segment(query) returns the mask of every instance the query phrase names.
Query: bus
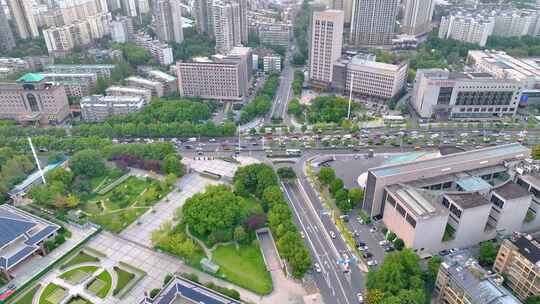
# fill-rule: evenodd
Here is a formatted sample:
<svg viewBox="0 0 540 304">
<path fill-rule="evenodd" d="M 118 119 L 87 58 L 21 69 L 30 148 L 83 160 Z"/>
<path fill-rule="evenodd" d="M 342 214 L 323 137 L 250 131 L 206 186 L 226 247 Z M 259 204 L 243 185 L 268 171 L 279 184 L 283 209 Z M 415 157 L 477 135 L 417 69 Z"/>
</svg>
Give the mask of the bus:
<svg viewBox="0 0 540 304">
<path fill-rule="evenodd" d="M 286 155 L 289 156 L 301 156 L 301 150 L 297 149 L 287 149 L 286 151 Z"/>
</svg>

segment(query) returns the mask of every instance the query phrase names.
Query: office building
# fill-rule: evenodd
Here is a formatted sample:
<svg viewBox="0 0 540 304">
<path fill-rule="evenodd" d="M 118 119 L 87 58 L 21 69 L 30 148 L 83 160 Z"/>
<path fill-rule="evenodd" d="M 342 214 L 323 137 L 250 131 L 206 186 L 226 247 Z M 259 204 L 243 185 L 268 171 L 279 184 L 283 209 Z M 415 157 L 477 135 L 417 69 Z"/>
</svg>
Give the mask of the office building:
<svg viewBox="0 0 540 304">
<path fill-rule="evenodd" d="M 65 73 L 66 74 L 58 73 L 41 73 L 45 81 L 64 86 L 64 88 L 68 97 L 82 97 L 88 95 L 90 91 L 95 85 L 97 81 L 97 75 L 93 73 L 83 73 L 79 74 Z"/>
<path fill-rule="evenodd" d="M 391 45 L 391 41 L 395 34 L 396 20 L 398 12 L 398 0 L 353 0 L 353 7 L 351 24 L 350 43 L 355 46 L 360 47 L 385 46 Z"/>
<path fill-rule="evenodd" d="M 2 41 L 2 44 L 0 44 L 0 51 L 5 52 L 7 52 L 11 50 L 16 46 L 14 37 L 8 20 L 4 10 L 2 6 L 0 6 L 0 41 Z"/>
<path fill-rule="evenodd" d="M 504 274 L 506 279 L 504 283 L 523 301 L 532 296 L 536 296 L 540 295 L 540 242 L 530 235 L 518 233 L 514 233 L 511 238 L 503 240 L 499 249 L 493 268 L 496 272 Z M 538 181 L 537 179 L 535 185 L 530 187 L 538 187 Z"/>
<path fill-rule="evenodd" d="M 312 83 L 322 86 L 327 86 L 332 80 L 332 66 L 335 61 L 340 58 L 342 47 L 343 21 L 343 11 L 333 10 L 325 10 L 327 11 L 315 12 L 313 14 L 309 64 L 309 78 Z"/>
<path fill-rule="evenodd" d="M 138 33 L 133 35 L 134 42 L 136 45 L 145 49 L 158 61 L 161 66 L 167 66 L 173 63 L 174 61 L 172 50 L 167 44 L 156 39 L 152 39 L 149 35 L 143 34 Z"/>
<path fill-rule="evenodd" d="M 438 35 L 442 39 L 449 39 L 449 38 L 460 41 L 470 43 L 477 44 L 481 46 L 486 46 L 487 38 L 492 34 L 494 26 L 494 19 L 491 17 L 485 17 L 481 15 L 469 15 L 455 14 L 457 15 L 444 16 L 441 18 Z"/>
<path fill-rule="evenodd" d="M 500 275 L 489 273 L 480 266 L 477 261 L 472 258 L 465 252 L 459 252 L 449 256 L 441 263 L 437 277 L 435 288 L 435 303 L 458 304 L 492 303 L 493 304 L 522 304 L 519 300 L 511 294 L 511 292 L 502 286 L 503 279 Z"/>
<path fill-rule="evenodd" d="M 221 304 L 240 304 L 240 302 L 206 287 L 198 283 L 186 279 L 179 276 L 174 276 L 158 294 L 153 298 L 146 297 L 137 304 L 175 304 L 184 303 L 188 304 L 192 303 Z"/>
<path fill-rule="evenodd" d="M 109 96 L 94 95 L 83 97 L 80 102 L 82 120 L 89 122 L 102 122 L 111 116 L 120 115 L 124 115 L 138 111 L 143 108 L 146 103 L 143 97 L 139 96 Z"/>
<path fill-rule="evenodd" d="M 213 4 L 213 0 L 194 0 L 194 16 L 195 14 L 197 32 L 202 33 L 206 33 L 208 36 L 213 37 L 214 29 L 213 15 L 212 8 Z"/>
<path fill-rule="evenodd" d="M 163 86 L 164 94 L 167 95 L 169 94 L 176 93 L 178 88 L 177 79 L 177 78 L 171 75 L 161 71 L 157 70 L 151 70 L 147 72 L 147 74 L 149 78 L 155 81 L 161 82 Z"/>
<path fill-rule="evenodd" d="M 161 82 L 143 78 L 141 77 L 136 76 L 132 76 L 125 79 L 125 82 L 126 80 L 128 86 L 133 87 L 144 88 L 149 90 L 152 92 L 152 96 L 162 97 L 164 94 L 164 86 Z"/>
<path fill-rule="evenodd" d="M 153 12 L 155 23 L 155 28 L 158 39 L 165 42 L 175 42 L 179 44 L 183 42 L 182 16 L 181 9 L 182 4 L 180 0 L 158 0 L 153 2 L 154 7 Z"/>
<path fill-rule="evenodd" d="M 364 201 L 362 208 L 372 216 L 381 215 L 386 227 L 404 241 L 406 246 L 422 255 L 434 253 L 444 249 L 469 247 L 486 240 L 492 239 L 500 235 L 508 235 L 516 231 L 532 230 L 540 228 L 540 217 L 528 220 L 527 212 L 531 209 L 539 209 L 533 202 L 533 195 L 525 188 L 520 185 L 522 179 L 529 179 L 537 174 L 525 160 L 530 157 L 530 150 L 516 143 L 496 146 L 419 160 L 415 159 L 398 163 L 393 163 L 368 170 L 367 175 Z"/>
<path fill-rule="evenodd" d="M 18 265 L 35 257 L 34 254 L 43 256 L 48 253 L 43 243 L 54 238 L 61 227 L 58 225 L 50 222 L 7 204 L 0 205 L 0 230 L 3 232 L 0 239 L 0 271 L 7 282 L 13 278 L 13 272 Z"/>
<path fill-rule="evenodd" d="M 129 41 L 134 33 L 133 23 L 131 18 L 123 16 L 118 18 L 110 23 L 111 29 L 111 38 L 114 42 L 121 43 L 125 43 Z"/>
<path fill-rule="evenodd" d="M 252 57 L 250 48 L 242 48 L 236 47 L 228 56 L 216 55 L 211 58 L 194 58 L 189 61 L 178 61 L 176 66 L 179 89 L 180 96 L 197 97 L 207 99 L 242 101 L 247 97 L 248 90 L 251 78 Z"/>
<path fill-rule="evenodd" d="M 215 1 L 213 5 L 214 36 L 216 41 L 216 52 L 220 54 L 227 54 L 233 47 L 241 45 L 241 31 L 240 14 L 241 12 L 239 4 L 235 2 L 228 2 Z"/>
<path fill-rule="evenodd" d="M 45 81 L 42 75 L 29 73 L 18 79 L 16 83 L 0 83 L 0 119 L 12 119 L 22 123 L 56 124 L 64 121 L 69 115 L 69 108 L 68 99 L 64 87 L 60 85 L 56 85 Z"/>
<path fill-rule="evenodd" d="M 45 73 L 52 73 L 77 74 L 90 73 L 95 74 L 99 77 L 110 78 L 112 72 L 116 66 L 111 64 L 103 64 L 87 65 L 65 64 L 47 64 L 43 66 L 43 68 Z"/>
<path fill-rule="evenodd" d="M 130 17 L 138 17 L 137 8 L 136 0 L 121 0 L 121 4 L 123 13 L 123 15 Z"/>
<path fill-rule="evenodd" d="M 431 20 L 433 15 L 435 4 L 435 0 L 405 0 L 404 5 L 404 10 L 403 17 L 401 25 L 401 32 L 410 35 L 416 36 L 425 34 L 431 30 Z"/>
<path fill-rule="evenodd" d="M 122 86 L 112 86 L 106 89 L 106 95 L 109 96 L 126 96 L 131 97 L 129 96 L 141 97 L 143 98 L 145 103 L 148 104 L 151 100 L 152 94 L 151 90 L 142 88 Z"/>
<path fill-rule="evenodd" d="M 352 84 L 352 93 L 363 98 L 368 98 L 385 101 L 397 95 L 405 85 L 408 65 L 405 61 L 397 64 L 391 64 L 376 62 L 376 56 L 372 56 L 358 55 L 351 58 L 342 58 L 333 64 L 333 70 L 332 87 L 343 94 L 348 95 L 351 91 L 351 82 Z"/>
<path fill-rule="evenodd" d="M 146 14 L 150 13 L 151 9 L 150 8 L 149 0 L 137 0 L 136 5 L 137 5 L 138 13 L 141 14 Z"/>
<path fill-rule="evenodd" d="M 39 37 L 39 33 L 37 24 L 34 17 L 32 10 L 32 2 L 29 0 L 7 0 L 7 3 L 10 9 L 11 15 L 19 38 L 24 39 L 35 38 Z"/>
<path fill-rule="evenodd" d="M 491 74 L 482 72 L 460 73 L 450 72 L 444 69 L 419 69 L 416 75 L 412 95 L 412 105 L 420 116 L 425 118 L 450 119 L 476 120 L 481 119 L 499 119 L 503 117 L 511 117 L 515 115 L 521 99 L 522 87 L 518 81 L 510 79 L 502 79 L 495 77 Z"/>
<path fill-rule="evenodd" d="M 287 48 L 291 39 L 292 27 L 290 24 L 280 23 L 259 23 L 257 27 L 257 31 L 259 39 L 261 44 L 265 45 L 280 46 Z"/>
</svg>

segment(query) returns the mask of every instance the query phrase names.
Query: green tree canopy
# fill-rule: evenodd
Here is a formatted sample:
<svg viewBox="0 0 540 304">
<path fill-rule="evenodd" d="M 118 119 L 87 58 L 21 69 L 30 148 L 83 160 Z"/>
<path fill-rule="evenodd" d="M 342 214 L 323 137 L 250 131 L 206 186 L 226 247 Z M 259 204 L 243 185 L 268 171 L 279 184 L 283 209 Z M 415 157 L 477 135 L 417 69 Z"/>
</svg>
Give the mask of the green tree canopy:
<svg viewBox="0 0 540 304">
<path fill-rule="evenodd" d="M 78 152 L 74 154 L 70 161 L 70 167 L 73 172 L 76 176 L 82 176 L 93 177 L 102 175 L 106 170 L 105 163 L 102 157 L 98 151 L 90 149 L 86 149 Z"/>
</svg>

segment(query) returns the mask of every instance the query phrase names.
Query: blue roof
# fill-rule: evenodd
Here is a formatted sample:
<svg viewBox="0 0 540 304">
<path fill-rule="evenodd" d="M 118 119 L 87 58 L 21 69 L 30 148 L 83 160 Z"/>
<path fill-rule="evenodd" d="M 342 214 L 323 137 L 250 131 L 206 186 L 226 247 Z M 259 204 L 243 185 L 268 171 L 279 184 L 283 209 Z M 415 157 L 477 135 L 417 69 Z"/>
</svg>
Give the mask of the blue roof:
<svg viewBox="0 0 540 304">
<path fill-rule="evenodd" d="M 9 269 L 32 254 L 39 249 L 39 243 L 53 234 L 60 229 L 60 226 L 49 222 L 18 209 L 9 205 L 5 204 L 0 206 L 0 268 Z M 6 252 L 2 252 L 2 249 L 9 246 L 9 244 L 20 237 L 23 242 L 17 242 Z"/>
<path fill-rule="evenodd" d="M 457 185 L 458 185 L 465 191 L 477 191 L 489 189 L 491 188 L 491 185 L 483 179 L 479 177 L 475 176 L 456 181 Z"/>
<path fill-rule="evenodd" d="M 412 161 L 416 160 L 421 157 L 425 156 L 429 152 L 412 152 L 404 154 L 392 158 L 386 161 L 385 164 L 396 164 L 404 162 Z"/>
<path fill-rule="evenodd" d="M 155 304 L 172 304 L 178 296 L 196 303 L 213 304 L 240 304 L 241 302 L 235 300 L 210 289 L 206 287 L 186 279 L 179 277 L 174 277 L 168 285 L 156 296 L 155 300 L 151 300 L 147 298 L 141 301 L 140 304 L 144 304 L 148 303 Z"/>
</svg>

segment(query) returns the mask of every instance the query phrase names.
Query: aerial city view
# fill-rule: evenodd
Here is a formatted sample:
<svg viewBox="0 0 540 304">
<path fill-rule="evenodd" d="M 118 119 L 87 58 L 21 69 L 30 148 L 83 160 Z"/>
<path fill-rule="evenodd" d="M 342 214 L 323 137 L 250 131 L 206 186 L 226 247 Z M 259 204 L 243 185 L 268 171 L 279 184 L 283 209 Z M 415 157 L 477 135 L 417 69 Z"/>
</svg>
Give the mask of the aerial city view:
<svg viewBox="0 0 540 304">
<path fill-rule="evenodd" d="M 526 304 L 540 304 L 540 0 L 0 0 L 0 304 Z"/>
</svg>

